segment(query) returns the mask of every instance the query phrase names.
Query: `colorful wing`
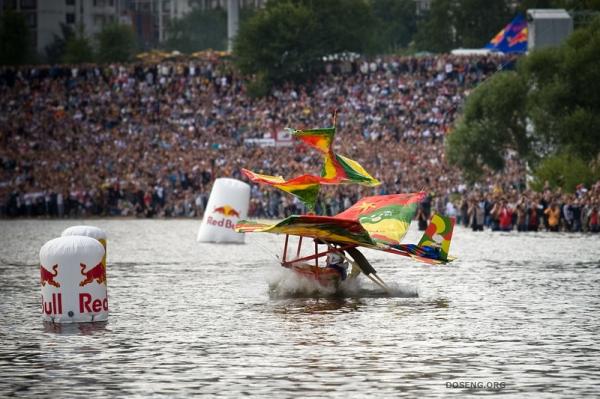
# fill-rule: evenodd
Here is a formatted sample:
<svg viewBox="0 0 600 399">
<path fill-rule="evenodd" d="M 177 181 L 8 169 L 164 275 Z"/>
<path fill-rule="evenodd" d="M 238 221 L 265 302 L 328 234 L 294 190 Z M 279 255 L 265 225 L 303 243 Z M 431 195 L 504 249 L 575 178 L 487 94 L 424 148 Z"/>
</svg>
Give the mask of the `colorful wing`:
<svg viewBox="0 0 600 399">
<path fill-rule="evenodd" d="M 330 128 L 324 128 L 304 130 L 297 130 L 289 129 L 293 137 L 298 139 L 311 147 L 316 149 L 321 153 L 325 154 L 331 151 L 331 147 L 336 131 L 335 127 Z"/>
<path fill-rule="evenodd" d="M 332 217 L 309 215 L 291 216 L 276 224 L 270 225 L 243 220 L 237 223 L 234 229 L 238 232 L 263 232 L 294 235 L 316 238 L 325 241 L 358 245 L 411 257 L 415 260 L 431 264 L 444 264 L 455 259 L 448 254 L 454 223 L 454 219 L 435 214 L 431 217 L 430 223 L 418 244 L 400 244 L 407 231 L 419 204 L 425 196 L 424 192 L 400 194 L 366 197 L 361 200 L 345 211 Z"/>
<path fill-rule="evenodd" d="M 311 175 L 303 175 L 286 181 L 280 176 L 272 176 L 255 173 L 246 169 L 242 169 L 242 173 L 246 176 L 253 182 L 262 183 L 276 187 L 295 196 L 305 203 L 309 212 L 314 211 L 314 207 L 316 203 L 321 182 L 319 177 Z"/>
<path fill-rule="evenodd" d="M 333 126 L 333 128 L 328 128 L 304 130 L 293 130 L 291 135 L 308 145 L 316 149 L 324 155 L 324 164 L 320 175 L 325 179 L 321 184 L 329 184 L 352 183 L 373 186 L 379 185 L 380 182 L 367 173 L 365 169 L 357 162 L 348 158 L 334 153 L 332 149 L 332 145 L 336 130 Z"/>
<path fill-rule="evenodd" d="M 333 126 L 333 128 L 329 128 L 302 130 L 293 130 L 291 135 L 295 138 L 303 142 L 309 146 L 316 149 L 324 155 L 324 162 L 321 173 L 321 177 L 329 180 L 331 184 L 339 184 L 341 180 L 345 175 L 343 169 L 335 159 L 335 155 L 331 149 L 336 130 Z"/>
<path fill-rule="evenodd" d="M 272 225 L 251 222 L 244 220 L 237 223 L 234 230 L 241 233 L 248 232 L 265 232 L 277 234 L 285 234 L 316 238 L 326 241 L 340 243 L 353 244 L 370 247 L 375 247 L 376 243 L 372 241 L 369 234 L 357 220 L 345 220 L 337 217 L 333 217 L 310 215 L 293 215 L 280 222 Z"/>
<path fill-rule="evenodd" d="M 369 234 L 371 239 L 382 246 L 390 246 L 399 244 L 405 235 L 416 212 L 419 204 L 425 196 L 424 191 L 419 193 L 399 194 L 365 197 L 346 210 L 336 216 L 336 218 L 354 219 L 359 221 L 362 226 Z"/>
<path fill-rule="evenodd" d="M 295 235 L 317 238 L 328 241 L 361 245 L 377 249 L 387 249 L 394 245 L 397 245 L 404 236 L 416 212 L 417 206 L 426 193 L 421 193 L 374 196 L 364 198 L 345 211 L 332 217 L 311 215 L 291 216 L 274 225 L 261 224 L 247 221 L 241 221 L 235 226 L 236 232 L 264 232 Z"/>
<path fill-rule="evenodd" d="M 255 173 L 246 169 L 242 169 L 243 174 L 247 176 L 252 182 L 262 183 L 276 187 L 297 197 L 306 205 L 309 213 L 314 212 L 320 185 L 325 184 L 360 184 L 370 186 L 378 186 L 380 182 L 367 173 L 365 169 L 356 161 L 334 153 L 331 148 L 335 133 L 335 128 L 321 128 L 323 129 L 295 130 L 289 129 L 294 137 L 316 149 L 324 155 L 324 163 L 320 177 L 312 175 L 303 175 L 286 181 L 280 176 L 272 176 Z"/>
<path fill-rule="evenodd" d="M 336 162 L 338 176 L 342 176 L 343 182 L 346 183 L 356 183 L 368 186 L 377 186 L 381 184 L 378 180 L 374 178 L 357 162 L 351 159 L 334 153 Z M 327 165 L 327 158 L 326 163 Z"/>
</svg>

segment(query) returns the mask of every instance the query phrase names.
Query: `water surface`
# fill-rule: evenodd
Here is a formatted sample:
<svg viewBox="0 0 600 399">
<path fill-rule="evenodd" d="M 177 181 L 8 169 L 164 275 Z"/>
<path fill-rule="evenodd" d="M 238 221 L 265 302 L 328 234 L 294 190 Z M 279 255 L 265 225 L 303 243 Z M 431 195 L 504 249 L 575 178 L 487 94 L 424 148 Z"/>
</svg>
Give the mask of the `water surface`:
<svg viewBox="0 0 600 399">
<path fill-rule="evenodd" d="M 284 238 L 265 234 L 246 235 L 246 245 L 199 244 L 195 242 L 198 220 L 114 220 L 56 221 L 28 220 L 0 221 L 0 344 L 0 396 L 59 397 L 186 397 L 203 394 L 230 397 L 243 395 L 281 397 L 443 397 L 466 394 L 470 389 L 447 386 L 476 384 L 471 393 L 546 396 L 597 397 L 600 384 L 600 237 L 581 234 L 471 232 L 457 227 L 450 252 L 460 258 L 448 266 L 429 266 L 379 251 L 363 251 L 385 281 L 397 291 L 393 297 L 384 296 L 366 279 L 347 296 L 320 298 L 283 292 L 269 293 L 269 284 L 283 279 L 275 258 L 282 246 Z M 108 285 L 111 312 L 107 323 L 68 325 L 43 324 L 41 320 L 38 252 L 42 245 L 70 225 L 87 223 L 100 227 L 108 232 Z M 417 242 L 421 234 L 411 229 L 405 242 Z"/>
</svg>

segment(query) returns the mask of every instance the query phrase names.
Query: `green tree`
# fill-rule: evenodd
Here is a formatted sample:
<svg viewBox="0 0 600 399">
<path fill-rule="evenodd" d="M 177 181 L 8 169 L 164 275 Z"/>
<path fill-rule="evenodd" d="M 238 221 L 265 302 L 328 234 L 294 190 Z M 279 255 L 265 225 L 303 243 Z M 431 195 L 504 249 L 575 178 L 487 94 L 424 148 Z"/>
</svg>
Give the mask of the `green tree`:
<svg viewBox="0 0 600 399">
<path fill-rule="evenodd" d="M 92 45 L 89 39 L 84 36 L 83 32 L 79 32 L 78 34 L 74 34 L 66 40 L 64 53 L 62 58 L 62 62 L 70 64 L 74 64 L 90 62 L 94 61 L 94 53 Z"/>
<path fill-rule="evenodd" d="M 529 83 L 528 102 L 528 110 L 538 136 L 542 141 L 542 145 L 550 148 L 556 152 L 568 152 L 589 161 L 600 153 L 600 67 L 600 17 L 598 17 L 586 28 L 576 30 L 568 39 L 565 45 L 557 49 L 544 49 L 534 52 L 523 61 L 522 72 Z"/>
<path fill-rule="evenodd" d="M 562 47 L 537 50 L 520 61 L 516 72 L 499 73 L 477 88 L 468 98 L 463 115 L 448 140 L 447 151 L 449 161 L 461 167 L 469 176 L 476 176 L 484 165 L 500 171 L 504 165 L 501 156 L 507 148 L 514 150 L 534 168 L 545 158 L 565 155 L 570 159 L 590 163 L 600 155 L 600 67 L 600 16 L 588 26 L 575 31 Z"/>
<path fill-rule="evenodd" d="M 523 0 L 517 5 L 517 10 L 523 13 L 530 9 L 540 9 L 559 8 L 563 7 L 556 7 L 557 0 Z"/>
<path fill-rule="evenodd" d="M 458 0 L 455 7 L 454 14 L 454 25 L 456 29 L 456 42 L 460 47 L 469 48 L 481 48 L 499 31 L 509 22 L 511 15 L 506 0 Z"/>
<path fill-rule="evenodd" d="M 563 8 L 569 10 L 591 10 L 600 11 L 600 0 L 554 0 L 551 8 Z"/>
<path fill-rule="evenodd" d="M 412 0 L 372 0 L 371 5 L 374 16 L 377 20 L 374 34 L 375 48 L 379 49 L 385 52 L 392 52 L 402 48 L 406 48 L 412 40 L 417 28 L 416 3 Z"/>
<path fill-rule="evenodd" d="M 583 183 L 587 188 L 600 179 L 600 168 L 582 160 L 582 159 L 569 154 L 561 154 L 548 157 L 542 160 L 536 169 L 535 176 L 531 186 L 538 191 L 542 191 L 547 182 L 552 189 L 561 188 L 568 192 L 574 192 L 577 185 Z"/>
<path fill-rule="evenodd" d="M 453 4 L 451 0 L 433 0 L 430 9 L 424 19 L 419 22 L 415 39 L 417 49 L 435 52 L 447 52 L 455 47 L 455 37 L 453 25 L 454 12 L 453 9 Z"/>
<path fill-rule="evenodd" d="M 317 23 L 317 27 L 309 33 L 319 42 L 314 44 L 318 53 L 317 57 L 320 59 L 322 55 L 352 51 L 362 53 L 374 53 L 373 40 L 373 33 L 376 23 L 371 7 L 365 0 L 329 0 L 325 2 L 315 2 L 311 0 L 304 0 L 311 12 Z"/>
<path fill-rule="evenodd" d="M 33 49 L 31 43 L 31 35 L 23 15 L 9 10 L 4 13 L 0 18 L 0 64 L 9 65 L 17 65 L 26 63 L 31 61 L 33 57 Z"/>
<path fill-rule="evenodd" d="M 469 97 L 466 103 L 462 118 L 448 139 L 448 161 L 462 168 L 467 176 L 474 179 L 483 172 L 485 165 L 499 171 L 504 167 L 504 156 L 508 150 L 516 151 L 524 157 L 532 156 L 529 142 L 527 138 L 527 124 L 525 110 L 525 103 L 527 88 L 522 79 L 516 72 L 506 72 L 496 74 L 476 89 Z"/>
<path fill-rule="evenodd" d="M 131 26 L 116 23 L 112 23 L 105 26 L 98 35 L 98 60 L 101 62 L 126 62 L 130 60 L 137 48 L 137 44 L 134 31 L 132 30 Z"/>
<path fill-rule="evenodd" d="M 234 44 L 234 55 L 241 72 L 249 76 L 254 76 L 255 82 L 262 84 L 264 88 L 287 81 L 301 81 L 321 70 L 323 56 L 346 51 L 365 52 L 372 48 L 372 34 L 375 21 L 368 3 L 362 0 L 332 0 L 325 2 L 315 2 L 308 0 L 272 0 L 267 3 L 265 8 L 259 11 L 241 26 Z"/>
</svg>

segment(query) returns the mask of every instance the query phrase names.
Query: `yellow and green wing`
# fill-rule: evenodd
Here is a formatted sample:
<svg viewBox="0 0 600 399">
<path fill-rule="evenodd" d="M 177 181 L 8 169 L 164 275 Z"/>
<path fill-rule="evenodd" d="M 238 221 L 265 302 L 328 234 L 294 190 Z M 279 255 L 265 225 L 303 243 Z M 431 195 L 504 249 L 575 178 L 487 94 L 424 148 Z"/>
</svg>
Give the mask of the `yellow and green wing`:
<svg viewBox="0 0 600 399">
<path fill-rule="evenodd" d="M 331 217 L 327 216 L 307 215 L 293 215 L 276 224 L 271 225 L 243 220 L 237 223 L 234 229 L 238 232 L 264 232 L 278 234 L 285 234 L 316 238 L 332 242 L 360 245 L 377 249 L 387 249 L 394 245 L 397 245 L 404 236 L 416 212 L 417 206 L 425 194 L 421 193 L 374 196 L 364 198 L 345 211 Z"/>
</svg>

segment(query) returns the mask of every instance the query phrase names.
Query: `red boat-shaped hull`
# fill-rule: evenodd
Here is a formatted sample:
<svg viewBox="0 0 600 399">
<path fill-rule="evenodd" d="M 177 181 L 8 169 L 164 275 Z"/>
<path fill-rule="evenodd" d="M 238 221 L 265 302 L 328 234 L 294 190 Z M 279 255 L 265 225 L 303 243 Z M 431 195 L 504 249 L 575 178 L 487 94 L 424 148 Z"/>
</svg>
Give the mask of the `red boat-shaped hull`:
<svg viewBox="0 0 600 399">
<path fill-rule="evenodd" d="M 301 276 L 315 281 L 324 286 L 333 286 L 338 285 L 342 281 L 340 273 L 336 270 L 332 268 L 328 267 L 321 267 L 304 263 L 289 265 L 289 269 Z"/>
</svg>

